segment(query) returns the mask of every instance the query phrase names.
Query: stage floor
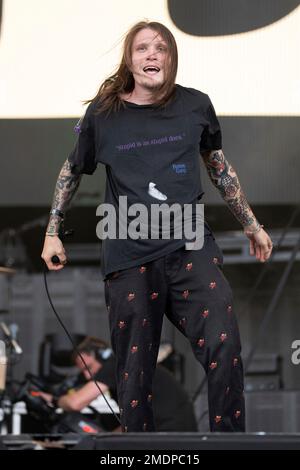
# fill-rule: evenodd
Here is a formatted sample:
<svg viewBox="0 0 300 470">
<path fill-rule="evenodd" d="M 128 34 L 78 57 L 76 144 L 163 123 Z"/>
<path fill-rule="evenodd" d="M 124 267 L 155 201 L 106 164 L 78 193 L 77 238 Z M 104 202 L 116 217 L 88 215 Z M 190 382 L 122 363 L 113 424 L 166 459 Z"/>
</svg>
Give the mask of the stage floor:
<svg viewBox="0 0 300 470">
<path fill-rule="evenodd" d="M 53 435 L 9 435 L 1 436 L 0 445 L 0 450 L 96 450 L 100 451 L 113 450 L 122 450 L 126 451 L 137 450 L 143 451 L 172 450 L 176 451 L 203 450 L 300 450 L 300 433 L 224 433 L 134 433 L 122 434 L 104 433 L 102 434 L 84 436 L 77 434 Z"/>
</svg>

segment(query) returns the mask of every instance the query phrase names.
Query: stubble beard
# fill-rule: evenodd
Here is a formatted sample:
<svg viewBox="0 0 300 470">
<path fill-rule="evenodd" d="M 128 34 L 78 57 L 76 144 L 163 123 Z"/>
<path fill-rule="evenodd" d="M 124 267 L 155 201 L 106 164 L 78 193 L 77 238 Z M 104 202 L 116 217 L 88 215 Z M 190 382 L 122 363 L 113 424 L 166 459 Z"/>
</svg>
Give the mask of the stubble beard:
<svg viewBox="0 0 300 470">
<path fill-rule="evenodd" d="M 143 80 L 141 84 L 141 86 L 145 88 L 146 90 L 154 92 L 160 90 L 162 87 L 164 83 L 164 81 L 163 80 L 159 82 L 155 82 L 154 80 Z"/>
</svg>

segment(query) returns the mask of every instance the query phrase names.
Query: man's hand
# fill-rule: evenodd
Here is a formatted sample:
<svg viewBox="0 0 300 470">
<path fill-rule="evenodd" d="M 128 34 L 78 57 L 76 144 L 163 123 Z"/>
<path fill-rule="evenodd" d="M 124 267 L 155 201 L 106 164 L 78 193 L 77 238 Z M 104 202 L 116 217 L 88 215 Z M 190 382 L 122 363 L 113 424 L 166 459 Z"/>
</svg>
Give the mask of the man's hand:
<svg viewBox="0 0 300 470">
<path fill-rule="evenodd" d="M 65 250 L 61 241 L 58 236 L 48 236 L 46 235 L 44 243 L 43 251 L 41 255 L 42 258 L 45 262 L 49 270 L 61 270 L 67 262 Z M 59 257 L 60 263 L 54 264 L 51 259 L 55 255 Z"/>
<path fill-rule="evenodd" d="M 271 239 L 262 227 L 259 231 L 253 234 L 245 233 L 248 238 L 249 238 L 250 242 L 250 255 L 255 256 L 259 261 L 264 262 L 268 260 L 272 252 L 273 245 Z"/>
<path fill-rule="evenodd" d="M 46 232 L 50 235 L 46 235 L 43 250 L 41 257 L 45 262 L 49 270 L 59 270 L 63 268 L 67 261 L 65 251 L 62 243 L 58 236 L 63 220 L 63 216 L 66 211 L 68 206 L 79 186 L 82 175 L 74 175 L 72 172 L 72 167 L 67 158 L 64 164 L 57 179 L 55 191 L 53 200 L 51 213 Z M 55 254 L 59 259 L 61 263 L 54 264 L 51 259 Z"/>
<path fill-rule="evenodd" d="M 40 397 L 46 402 L 49 404 L 47 405 L 52 405 L 53 395 L 45 392 L 39 391 L 40 392 L 36 392 L 36 395 Z"/>
</svg>

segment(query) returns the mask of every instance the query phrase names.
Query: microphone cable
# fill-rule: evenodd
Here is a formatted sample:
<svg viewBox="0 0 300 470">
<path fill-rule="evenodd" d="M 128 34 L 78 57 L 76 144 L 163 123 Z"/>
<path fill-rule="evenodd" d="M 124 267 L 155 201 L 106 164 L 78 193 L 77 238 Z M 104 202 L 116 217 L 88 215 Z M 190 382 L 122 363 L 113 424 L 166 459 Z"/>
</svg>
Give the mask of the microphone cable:
<svg viewBox="0 0 300 470">
<path fill-rule="evenodd" d="M 121 425 L 120 417 L 115 413 L 97 382 L 94 378 L 82 355 L 79 350 L 67 328 L 63 322 L 55 308 L 51 298 L 48 286 L 47 278 L 47 274 L 48 270 L 45 264 L 44 271 L 44 282 L 47 295 L 50 304 L 56 318 L 59 323 L 64 331 L 70 342 L 72 346 L 73 350 L 81 360 L 85 367 L 91 379 L 95 384 L 100 393 L 104 399 L 111 412 L 119 423 Z M 55 263 L 59 262 L 59 259 L 57 255 L 52 256 L 52 262 Z M 70 233 L 65 232 L 65 235 L 68 235 Z"/>
</svg>

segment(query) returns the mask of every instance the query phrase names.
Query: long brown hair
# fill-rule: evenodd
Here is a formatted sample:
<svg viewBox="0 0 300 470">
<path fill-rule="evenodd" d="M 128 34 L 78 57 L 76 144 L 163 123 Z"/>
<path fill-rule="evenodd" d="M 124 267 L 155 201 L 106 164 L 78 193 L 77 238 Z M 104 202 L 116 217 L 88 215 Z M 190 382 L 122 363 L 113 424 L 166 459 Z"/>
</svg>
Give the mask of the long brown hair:
<svg viewBox="0 0 300 470">
<path fill-rule="evenodd" d="M 111 111 L 118 111 L 122 105 L 125 106 L 124 102 L 119 97 L 120 94 L 129 93 L 134 89 L 134 78 L 130 69 L 133 41 L 137 33 L 143 29 L 148 28 L 157 32 L 163 39 L 166 43 L 169 54 L 169 65 L 166 69 L 166 79 L 161 88 L 153 93 L 154 97 L 155 106 L 164 106 L 170 102 L 175 92 L 175 82 L 178 64 L 178 55 L 176 42 L 174 36 L 168 28 L 159 22 L 145 21 L 140 21 L 131 27 L 124 40 L 122 57 L 121 62 L 117 70 L 102 83 L 96 95 L 93 99 L 85 101 L 85 103 L 96 102 L 96 113 L 107 111 L 109 115 Z"/>
</svg>

